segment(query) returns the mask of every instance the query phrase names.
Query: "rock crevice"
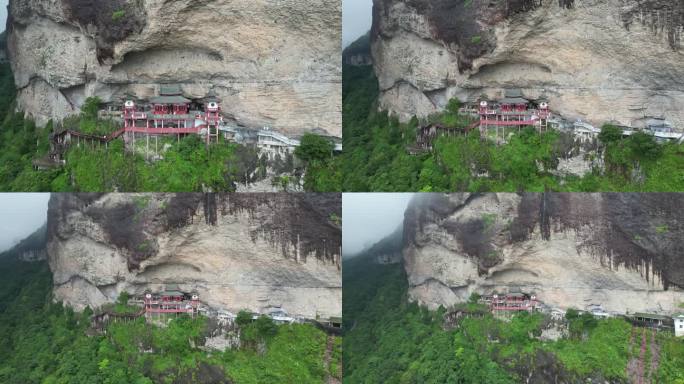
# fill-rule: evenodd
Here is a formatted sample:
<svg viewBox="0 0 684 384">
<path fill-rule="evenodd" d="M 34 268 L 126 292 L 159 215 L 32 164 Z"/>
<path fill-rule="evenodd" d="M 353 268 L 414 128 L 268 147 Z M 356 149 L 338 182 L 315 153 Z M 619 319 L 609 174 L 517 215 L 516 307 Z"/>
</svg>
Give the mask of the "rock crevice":
<svg viewBox="0 0 684 384">
<path fill-rule="evenodd" d="M 258 312 L 270 306 L 281 306 L 291 314 L 312 318 L 318 316 L 337 316 L 341 314 L 341 277 L 340 262 L 341 230 L 334 217 L 341 217 L 341 198 L 338 194 L 54 194 L 49 203 L 47 239 L 48 259 L 54 278 L 55 299 L 82 310 L 85 306 L 96 307 L 113 300 L 123 291 L 138 295 L 147 290 L 159 291 L 171 283 L 186 292 L 198 291 L 204 304 L 237 312 L 246 309 Z"/>
<path fill-rule="evenodd" d="M 684 299 L 684 271 L 678 261 L 684 250 L 679 239 L 684 233 L 681 208 L 684 197 L 678 194 L 595 194 L 527 193 L 523 194 L 455 194 L 449 195 L 427 194 L 415 197 L 405 214 L 403 256 L 412 298 L 431 307 L 448 306 L 467 299 L 472 292 L 487 293 L 520 290 L 534 292 L 547 304 L 565 308 L 572 307 L 582 309 L 590 303 L 602 303 L 606 309 L 618 312 L 655 310 L 672 313 Z M 459 287 L 450 292 L 443 287 Z"/>
<path fill-rule="evenodd" d="M 120 104 L 130 95 L 143 99 L 156 95 L 161 84 L 180 84 L 185 95 L 198 100 L 211 95 L 219 98 L 226 117 L 245 127 L 260 128 L 266 125 L 292 136 L 313 131 L 341 137 L 341 71 L 340 54 L 341 4 L 334 0 L 260 2 L 223 0 L 211 1 L 110 0 L 10 0 L 7 26 L 9 55 L 19 92 L 17 106 L 42 125 L 50 119 L 59 120 L 78 111 L 86 97 L 97 96 L 106 103 Z M 84 89 L 83 96 L 69 104 L 57 96 L 62 90 L 78 86 Z M 29 80 L 42 77 L 46 83 L 39 86 Z"/>
<path fill-rule="evenodd" d="M 460 1 L 436 0 L 375 0 L 371 50 L 380 90 L 379 107 L 390 111 L 406 122 L 414 115 L 424 117 L 444 109 L 450 97 L 472 102 L 483 94 L 492 99 L 502 98 L 505 89 L 521 89 L 526 97 L 533 99 L 544 97 L 549 100 L 552 110 L 568 119 L 581 119 L 596 125 L 611 121 L 630 126 L 643 127 L 649 117 L 664 117 L 676 127 L 684 127 L 684 54 L 681 49 L 681 35 L 684 30 L 684 6 L 681 1 L 635 0 L 583 1 L 559 0 Z M 445 96 L 435 99 L 429 95 L 439 89 Z"/>
</svg>

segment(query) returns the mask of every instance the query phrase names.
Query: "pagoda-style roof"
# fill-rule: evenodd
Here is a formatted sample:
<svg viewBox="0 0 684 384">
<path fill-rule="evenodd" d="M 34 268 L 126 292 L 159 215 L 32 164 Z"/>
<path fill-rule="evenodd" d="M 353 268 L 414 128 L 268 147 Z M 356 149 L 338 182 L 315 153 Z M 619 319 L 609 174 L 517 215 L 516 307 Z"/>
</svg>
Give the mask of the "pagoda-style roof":
<svg viewBox="0 0 684 384">
<path fill-rule="evenodd" d="M 174 290 L 167 290 L 163 292 L 162 291 L 161 296 L 165 297 L 172 296 L 184 296 L 184 294 L 182 292 Z"/>
<path fill-rule="evenodd" d="M 504 98 L 522 98 L 524 97 L 522 91 L 519 89 L 505 89 L 504 92 Z"/>
<path fill-rule="evenodd" d="M 500 105 L 501 104 L 528 104 L 529 102 L 528 100 L 520 97 L 506 97 L 504 98 L 499 100 Z"/>
<path fill-rule="evenodd" d="M 667 320 L 668 316 L 656 314 L 646 313 L 634 313 L 633 317 L 640 318 L 645 318 L 659 320 Z"/>
<path fill-rule="evenodd" d="M 163 296 L 181 296 L 185 295 L 180 290 L 177 284 L 168 284 L 165 286 L 165 290 L 160 294 Z"/>
<path fill-rule="evenodd" d="M 159 94 L 162 96 L 178 96 L 182 95 L 182 93 L 180 85 L 176 84 L 162 84 L 161 86 L 160 84 L 160 89 Z"/>
<path fill-rule="evenodd" d="M 508 297 L 524 298 L 525 296 L 525 294 L 518 292 L 512 292 L 505 295 Z"/>
<path fill-rule="evenodd" d="M 166 104 L 183 105 L 188 104 L 192 101 L 184 97 L 175 95 L 161 95 L 163 96 L 158 96 L 150 99 L 150 103 L 155 104 Z"/>
<path fill-rule="evenodd" d="M 208 91 L 204 99 L 202 99 L 206 102 L 210 102 L 212 101 L 216 102 L 220 102 L 220 100 L 217 95 L 215 91 L 212 89 Z"/>
</svg>

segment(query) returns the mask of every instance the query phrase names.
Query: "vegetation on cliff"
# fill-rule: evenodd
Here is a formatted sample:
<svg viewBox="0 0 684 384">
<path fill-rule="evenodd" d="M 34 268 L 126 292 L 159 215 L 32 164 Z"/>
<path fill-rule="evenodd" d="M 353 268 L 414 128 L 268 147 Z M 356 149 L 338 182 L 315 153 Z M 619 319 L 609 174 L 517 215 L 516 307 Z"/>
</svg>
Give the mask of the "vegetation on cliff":
<svg viewBox="0 0 684 384">
<path fill-rule="evenodd" d="M 341 182 L 342 176 L 340 171 L 338 158 L 333 152 L 334 146 L 332 142 L 318 135 L 312 134 L 305 134 L 301 140 L 300 146 L 295 149 L 295 156 L 305 162 L 307 166 L 307 172 L 304 178 L 304 187 L 306 191 L 325 192 L 337 192 L 341 191 Z"/>
<path fill-rule="evenodd" d="M 628 363 L 639 356 L 639 347 L 630 343 L 631 326 L 622 319 L 597 320 L 588 315 L 580 316 L 570 310 L 568 319 L 570 335 L 557 341 L 543 341 L 539 338 L 545 318 L 540 314 L 523 314 L 515 316 L 510 322 L 499 321 L 488 314 L 481 318 L 462 318 L 457 328 L 444 330 L 443 321 L 444 309 L 430 311 L 407 300 L 407 279 L 402 265 L 377 265 L 371 263 L 371 254 L 344 261 L 343 312 L 346 332 L 343 340 L 345 383 L 516 383 L 525 381 L 531 383 L 563 382 L 580 383 L 589 382 L 628 382 Z M 658 369 L 652 372 L 644 371 L 655 383 L 684 383 L 684 341 L 675 339 L 671 334 L 659 334 L 655 341 L 660 347 Z"/>
<path fill-rule="evenodd" d="M 471 191 L 475 192 L 494 191 L 561 191 L 578 192 L 601 191 L 656 191 L 660 192 L 684 190 L 684 146 L 672 143 L 657 145 L 651 136 L 639 134 L 626 138 L 607 136 L 614 139 L 603 144 L 600 149 L 606 167 L 597 167 L 584 176 L 558 176 L 557 168 L 572 141 L 560 132 L 550 131 L 540 135 L 529 129 L 513 135 L 505 145 L 496 145 L 490 140 L 481 140 L 477 129 L 467 135 L 437 138 L 432 152 L 414 156 L 408 154 L 407 147 L 415 143 L 418 119 L 402 124 L 396 119 L 376 110 L 378 84 L 371 67 L 343 66 L 343 135 L 345 143 L 345 152 L 341 159 L 344 191 Z M 455 106 L 430 119 L 449 126 L 464 126 L 468 123 Z M 607 126 L 604 130 L 611 131 L 615 127 Z"/>
<path fill-rule="evenodd" d="M 92 310 L 77 313 L 51 300 L 52 278 L 46 263 L 24 263 L 16 261 L 15 257 L 0 257 L 0 338 L 4 341 L 0 347 L 0 382 L 10 384 L 42 383 L 47 384 L 70 383 L 107 384 L 196 383 L 322 383 L 328 373 L 325 366 L 326 334 L 310 325 L 302 324 L 275 326 L 268 318 L 242 326 L 244 345 L 241 349 L 209 352 L 201 348 L 205 336 L 206 318 L 180 317 L 173 320 L 164 328 L 148 324 L 141 318 L 133 322 L 109 324 L 106 335 L 87 336 Z M 334 353 L 340 355 L 338 343 Z"/>
<path fill-rule="evenodd" d="M 238 185 L 266 178 L 268 165 L 278 172 L 294 176 L 284 176 L 273 182 L 287 189 L 303 172 L 305 189 L 312 191 L 339 191 L 341 178 L 336 160 L 327 152 L 322 156 L 319 151 L 321 143 L 331 145 L 328 141 L 318 136 L 304 136 L 301 153 L 311 155 L 304 160 L 307 165 L 296 167 L 291 159 L 277 159 L 271 162 L 255 148 L 229 143 L 224 143 L 207 147 L 198 135 L 190 135 L 178 140 L 174 137 L 162 137 L 155 141 L 151 141 L 150 148 L 165 148 L 162 159 L 151 160 L 147 158 L 144 140 L 139 140 L 136 152 L 124 150 L 124 142 L 119 139 L 110 142 L 108 146 L 89 143 L 71 147 L 65 155 L 66 163 L 63 167 L 35 171 L 32 161 L 46 156 L 50 148 L 49 135 L 56 126 L 51 122 L 44 128 L 36 127 L 33 121 L 14 111 L 15 87 L 9 64 L 2 64 L 0 71 L 0 191 L 52 191 L 56 192 L 151 191 L 180 192 L 203 191 L 234 191 Z M 98 99 L 92 98 L 85 103 L 80 115 L 65 119 L 62 125 L 85 133 L 101 135 L 109 134 L 117 128 L 110 120 L 97 119 Z"/>
</svg>

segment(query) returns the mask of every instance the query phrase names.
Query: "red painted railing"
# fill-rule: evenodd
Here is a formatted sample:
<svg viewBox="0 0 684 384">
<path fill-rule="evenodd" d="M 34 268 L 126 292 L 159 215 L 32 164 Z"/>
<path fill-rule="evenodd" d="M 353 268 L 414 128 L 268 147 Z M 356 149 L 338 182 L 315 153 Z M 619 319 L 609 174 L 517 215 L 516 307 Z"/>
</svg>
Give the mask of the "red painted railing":
<svg viewBox="0 0 684 384">
<path fill-rule="evenodd" d="M 480 124 L 483 125 L 489 125 L 508 126 L 531 125 L 536 125 L 538 122 L 538 120 L 528 120 L 512 121 L 490 120 L 481 120 Z"/>
<path fill-rule="evenodd" d="M 170 309 L 152 308 L 148 308 L 147 307 L 146 312 L 151 313 L 192 313 L 193 309 L 180 308 L 176 309 Z"/>
<path fill-rule="evenodd" d="M 124 130 L 127 132 L 145 133 L 154 134 L 168 134 L 191 133 L 198 133 L 203 126 L 204 125 L 200 125 L 200 126 L 188 128 L 162 128 L 158 127 L 156 128 L 152 127 L 148 128 L 144 127 L 129 127 Z"/>
</svg>

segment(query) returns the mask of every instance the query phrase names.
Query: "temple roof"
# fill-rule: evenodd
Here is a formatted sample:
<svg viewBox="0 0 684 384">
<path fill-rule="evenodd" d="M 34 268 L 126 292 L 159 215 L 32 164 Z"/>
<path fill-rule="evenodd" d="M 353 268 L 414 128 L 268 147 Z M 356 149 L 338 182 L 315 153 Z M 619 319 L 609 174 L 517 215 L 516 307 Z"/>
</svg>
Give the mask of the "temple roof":
<svg viewBox="0 0 684 384">
<path fill-rule="evenodd" d="M 507 97 L 500 100 L 499 101 L 500 104 L 527 104 L 530 102 L 529 101 L 523 98 L 519 97 Z"/>
<path fill-rule="evenodd" d="M 180 85 L 176 84 L 162 84 L 161 86 L 160 84 L 160 89 L 159 94 L 163 96 L 183 95 L 182 94 L 182 93 Z"/>
<path fill-rule="evenodd" d="M 509 293 L 505 296 L 514 297 L 525 297 L 525 294 L 518 292 L 512 292 L 510 293 Z"/>
<path fill-rule="evenodd" d="M 519 89 L 505 89 L 504 92 L 504 97 L 507 98 L 523 98 L 523 94 L 521 90 Z"/>
<path fill-rule="evenodd" d="M 663 315 L 647 313 L 635 313 L 634 316 L 635 317 L 647 318 L 661 320 L 667 320 L 668 318 L 667 316 Z"/>
<path fill-rule="evenodd" d="M 183 296 L 185 295 L 181 292 L 177 290 L 169 290 L 167 289 L 161 293 L 161 296 Z"/>
<path fill-rule="evenodd" d="M 160 95 L 162 96 L 155 97 L 150 99 L 150 103 L 155 104 L 188 104 L 192 101 L 181 96 L 173 95 L 174 96 L 166 95 Z"/>
</svg>

